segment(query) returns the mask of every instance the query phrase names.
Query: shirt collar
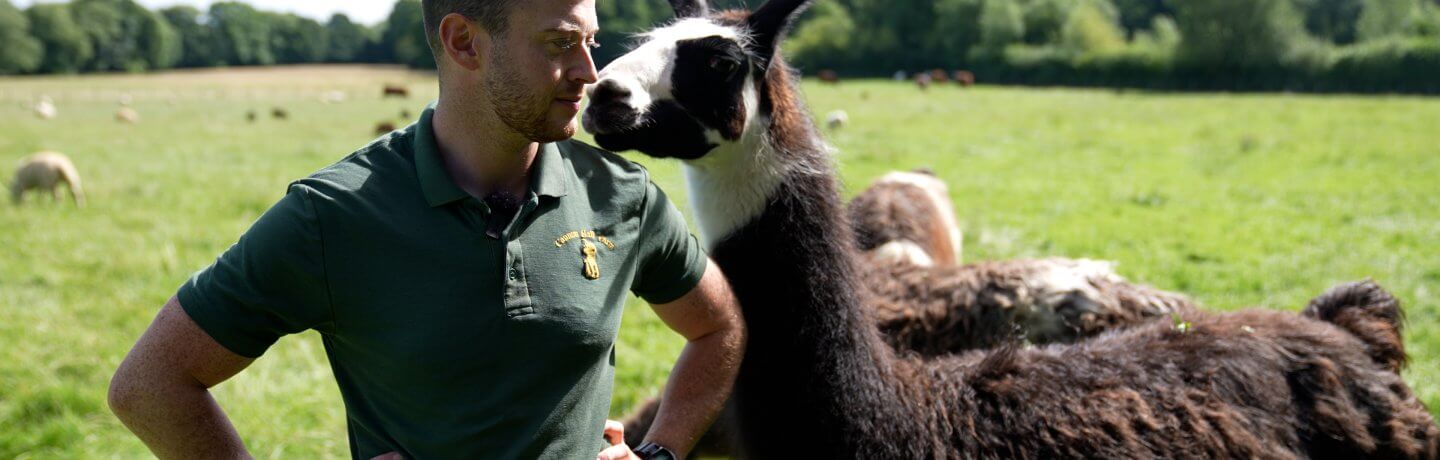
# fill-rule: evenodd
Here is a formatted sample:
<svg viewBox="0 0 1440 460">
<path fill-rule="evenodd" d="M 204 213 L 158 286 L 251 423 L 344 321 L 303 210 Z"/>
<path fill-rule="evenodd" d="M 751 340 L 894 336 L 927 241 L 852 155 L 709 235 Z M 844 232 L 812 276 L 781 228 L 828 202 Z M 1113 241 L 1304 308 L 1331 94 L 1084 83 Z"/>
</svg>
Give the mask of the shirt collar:
<svg viewBox="0 0 1440 460">
<path fill-rule="evenodd" d="M 531 182 L 532 188 L 537 195 L 556 198 L 568 195 L 571 181 L 576 175 L 571 168 L 567 157 L 561 150 L 558 143 L 547 143 L 542 145 L 533 166 Z"/>
<path fill-rule="evenodd" d="M 468 193 L 454 184 L 444 166 L 433 131 L 433 116 L 435 104 L 431 103 L 421 114 L 416 124 L 413 146 L 417 175 L 423 193 L 430 207 L 437 207 L 469 197 Z M 570 179 L 574 174 L 557 143 L 547 143 L 541 145 L 532 168 L 531 188 L 537 196 L 558 197 L 568 196 Z"/>
</svg>

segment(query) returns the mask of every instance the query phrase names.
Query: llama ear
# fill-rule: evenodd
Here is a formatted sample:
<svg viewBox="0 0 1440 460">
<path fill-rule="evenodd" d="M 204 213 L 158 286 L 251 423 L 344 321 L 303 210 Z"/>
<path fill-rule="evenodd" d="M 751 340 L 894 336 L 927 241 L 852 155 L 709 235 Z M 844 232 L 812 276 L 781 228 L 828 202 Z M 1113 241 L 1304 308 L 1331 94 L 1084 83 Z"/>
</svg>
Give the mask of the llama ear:
<svg viewBox="0 0 1440 460">
<path fill-rule="evenodd" d="M 755 11 L 745 20 L 753 40 L 754 51 L 763 61 L 762 66 L 766 67 L 775 53 L 793 21 L 809 4 L 811 0 L 770 0 Z"/>
<path fill-rule="evenodd" d="M 703 17 L 708 15 L 710 11 L 708 6 L 705 0 L 668 0 L 673 9 L 677 18 Z"/>
</svg>

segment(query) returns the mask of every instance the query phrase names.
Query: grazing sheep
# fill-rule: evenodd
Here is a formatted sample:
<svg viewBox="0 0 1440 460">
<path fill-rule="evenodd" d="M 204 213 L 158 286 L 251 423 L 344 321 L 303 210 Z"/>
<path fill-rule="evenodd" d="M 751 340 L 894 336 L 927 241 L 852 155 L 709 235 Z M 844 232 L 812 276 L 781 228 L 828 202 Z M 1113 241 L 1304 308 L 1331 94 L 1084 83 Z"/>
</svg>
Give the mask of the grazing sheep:
<svg viewBox="0 0 1440 460">
<path fill-rule="evenodd" d="M 43 96 L 33 107 L 33 111 L 37 117 L 43 120 L 47 120 L 54 119 L 58 114 L 58 109 L 52 100 L 47 96 Z"/>
<path fill-rule="evenodd" d="M 1009 346 L 938 358 L 894 351 L 871 323 L 859 259 L 841 205 L 837 174 L 778 49 L 785 30 L 807 0 L 769 0 L 755 12 L 710 13 L 700 0 L 672 0 L 676 10 L 695 13 L 643 36 L 649 42 L 609 64 L 593 87 L 584 125 L 604 149 L 682 159 L 696 221 L 713 260 L 725 273 L 742 308 L 749 342 L 731 400 L 743 456 L 785 458 L 1137 458 L 1183 456 L 1237 458 L 1437 458 L 1440 428 L 1396 371 L 1405 363 L 1399 303 L 1379 286 L 1366 282 L 1338 286 L 1312 301 L 1303 314 L 1255 309 L 1227 314 L 1185 313 L 1182 328 L 1158 321 L 1072 345 Z M 720 84 L 704 85 L 707 96 L 678 100 L 664 89 L 693 85 L 703 69 L 677 69 L 678 65 L 705 65 L 706 60 L 675 61 L 667 51 L 679 45 L 698 53 L 741 52 L 742 69 Z M 598 99 L 594 88 L 613 87 L 623 81 L 650 82 Z M 732 101 L 759 101 L 749 110 Z"/>
<path fill-rule="evenodd" d="M 59 184 L 64 183 L 77 207 L 85 207 L 85 199 L 79 174 L 69 158 L 57 152 L 45 151 L 29 156 L 22 160 L 15 174 L 14 180 L 10 185 L 11 200 L 17 206 L 23 203 L 23 195 L 28 191 L 49 191 L 54 201 L 58 202 L 60 198 Z"/>
<path fill-rule="evenodd" d="M 975 77 L 972 72 L 964 70 L 957 70 L 954 75 L 954 79 L 961 87 L 971 87 L 975 85 Z"/>
<path fill-rule="evenodd" d="M 118 109 L 115 115 L 116 121 L 127 124 L 136 124 L 140 122 L 140 114 L 134 109 L 130 107 L 123 107 Z"/>
<path fill-rule="evenodd" d="M 409 97 L 409 91 L 405 86 L 396 84 L 385 84 L 382 90 L 382 98 L 396 97 L 404 99 Z"/>
<path fill-rule="evenodd" d="M 271 109 L 271 114 L 274 119 L 281 120 L 287 120 L 289 117 L 289 113 L 286 109 L 279 107 L 275 107 Z"/>
<path fill-rule="evenodd" d="M 347 94 L 343 91 L 337 90 L 330 90 L 322 93 L 320 98 L 322 103 L 327 104 L 338 104 L 346 102 L 348 98 Z"/>
<path fill-rule="evenodd" d="M 849 120 L 848 113 L 843 110 L 835 110 L 827 114 L 826 121 L 827 127 L 831 130 L 837 130 L 848 124 Z"/>
</svg>

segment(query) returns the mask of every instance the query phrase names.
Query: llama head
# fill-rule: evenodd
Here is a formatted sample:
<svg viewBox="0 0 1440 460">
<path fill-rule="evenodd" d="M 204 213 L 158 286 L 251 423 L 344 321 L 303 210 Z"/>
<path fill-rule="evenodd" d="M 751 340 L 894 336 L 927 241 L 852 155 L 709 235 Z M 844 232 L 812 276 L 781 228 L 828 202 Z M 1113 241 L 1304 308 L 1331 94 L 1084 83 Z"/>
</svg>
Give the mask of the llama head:
<svg viewBox="0 0 1440 460">
<path fill-rule="evenodd" d="M 584 115 L 583 125 L 600 146 L 612 151 L 637 150 L 651 156 L 694 160 L 705 156 L 721 145 L 740 142 L 747 133 L 761 124 L 763 90 L 766 75 L 787 27 L 809 0 L 771 0 L 752 13 L 734 12 L 712 13 L 703 0 L 670 0 L 678 20 L 642 35 L 640 45 L 602 69 L 598 82 L 587 89 L 590 104 Z"/>
</svg>

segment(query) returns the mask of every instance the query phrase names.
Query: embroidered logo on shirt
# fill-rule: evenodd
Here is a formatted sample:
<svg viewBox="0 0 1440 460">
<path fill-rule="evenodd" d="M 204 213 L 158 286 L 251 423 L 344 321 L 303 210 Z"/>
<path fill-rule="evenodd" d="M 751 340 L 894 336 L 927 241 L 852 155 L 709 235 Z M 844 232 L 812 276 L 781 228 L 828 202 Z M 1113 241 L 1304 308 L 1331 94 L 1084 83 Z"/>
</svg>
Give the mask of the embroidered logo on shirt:
<svg viewBox="0 0 1440 460">
<path fill-rule="evenodd" d="M 562 248 L 571 241 L 579 239 L 580 243 L 580 249 L 582 260 L 582 273 L 587 279 L 596 280 L 600 278 L 601 274 L 598 259 L 598 249 L 592 241 L 597 241 L 610 250 L 615 250 L 616 245 L 603 235 L 597 235 L 594 230 L 581 230 L 567 233 L 556 240 L 555 244 L 557 248 Z"/>
<path fill-rule="evenodd" d="M 597 258 L 597 249 L 589 240 L 582 240 L 582 249 L 584 274 L 586 278 L 593 280 L 599 279 L 600 275 L 600 271 Z"/>
</svg>

